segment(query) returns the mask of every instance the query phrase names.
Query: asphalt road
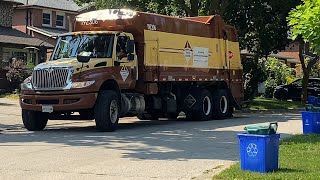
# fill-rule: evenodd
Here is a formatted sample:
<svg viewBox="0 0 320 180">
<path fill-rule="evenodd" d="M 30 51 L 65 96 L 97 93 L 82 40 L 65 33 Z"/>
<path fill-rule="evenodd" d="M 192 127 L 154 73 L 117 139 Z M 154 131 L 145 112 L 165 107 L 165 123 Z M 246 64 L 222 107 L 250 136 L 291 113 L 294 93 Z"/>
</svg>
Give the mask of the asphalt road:
<svg viewBox="0 0 320 180">
<path fill-rule="evenodd" d="M 184 120 L 183 118 L 176 120 L 140 121 L 135 118 L 120 119 L 120 128 L 114 133 L 104 133 L 96 132 L 93 121 L 50 121 L 44 132 L 29 132 L 24 129 L 21 122 L 20 109 L 16 101 L 0 99 L 0 179 L 118 179 L 189 179 L 193 178 L 200 179 L 206 179 L 226 168 L 239 159 L 238 143 L 236 133 L 243 131 L 244 126 L 275 121 L 279 122 L 279 131 L 283 137 L 302 132 L 302 126 L 300 113 L 289 113 L 267 114 L 262 113 L 252 114 L 235 114 L 234 119 L 202 122 Z"/>
</svg>

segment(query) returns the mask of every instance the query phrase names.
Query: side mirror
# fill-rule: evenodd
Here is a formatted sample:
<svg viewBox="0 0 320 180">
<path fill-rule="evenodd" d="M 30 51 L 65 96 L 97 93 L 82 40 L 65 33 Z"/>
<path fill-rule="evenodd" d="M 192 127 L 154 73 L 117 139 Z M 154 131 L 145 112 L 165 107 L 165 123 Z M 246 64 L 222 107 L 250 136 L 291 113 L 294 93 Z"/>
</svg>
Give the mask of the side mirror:
<svg viewBox="0 0 320 180">
<path fill-rule="evenodd" d="M 82 52 L 78 54 L 77 57 L 78 62 L 84 63 L 88 63 L 89 62 L 91 58 L 90 59 L 91 53 L 92 52 Z"/>
<path fill-rule="evenodd" d="M 87 56 L 83 56 L 77 55 L 77 58 L 78 62 L 84 63 L 88 63 L 89 62 L 91 58 Z"/>
<path fill-rule="evenodd" d="M 127 55 L 127 60 L 129 61 L 133 61 L 134 59 L 134 54 L 131 53 Z"/>
<path fill-rule="evenodd" d="M 129 54 L 134 53 L 134 40 L 128 40 L 126 44 L 126 52 Z"/>
</svg>

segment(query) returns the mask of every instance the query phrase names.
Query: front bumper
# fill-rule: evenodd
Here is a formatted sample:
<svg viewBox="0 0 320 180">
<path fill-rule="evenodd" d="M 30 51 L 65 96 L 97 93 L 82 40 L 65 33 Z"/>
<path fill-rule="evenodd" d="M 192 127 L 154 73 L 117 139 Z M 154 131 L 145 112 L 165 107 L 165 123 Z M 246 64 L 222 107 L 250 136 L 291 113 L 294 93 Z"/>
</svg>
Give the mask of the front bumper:
<svg viewBox="0 0 320 180">
<path fill-rule="evenodd" d="M 48 95 L 39 95 L 41 94 L 33 95 L 26 95 L 24 94 L 20 95 L 20 105 L 22 109 L 36 111 L 42 111 L 42 106 L 45 105 L 52 105 L 54 113 L 56 111 L 60 112 L 67 111 L 75 111 L 85 109 L 89 109 L 94 107 L 97 97 L 98 93 L 85 93 L 83 94 L 70 94 Z"/>
</svg>

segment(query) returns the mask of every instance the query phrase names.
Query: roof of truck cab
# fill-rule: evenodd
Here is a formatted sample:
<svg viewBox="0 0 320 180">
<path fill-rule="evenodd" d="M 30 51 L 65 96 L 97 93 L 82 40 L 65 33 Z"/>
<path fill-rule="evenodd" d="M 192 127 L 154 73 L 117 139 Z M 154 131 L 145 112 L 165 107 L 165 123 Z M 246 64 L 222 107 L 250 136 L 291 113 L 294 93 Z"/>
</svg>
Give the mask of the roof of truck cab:
<svg viewBox="0 0 320 180">
<path fill-rule="evenodd" d="M 89 34 L 115 34 L 119 32 L 117 31 L 79 31 L 75 32 L 71 32 L 60 34 L 59 37 L 61 36 L 74 35 Z"/>
</svg>

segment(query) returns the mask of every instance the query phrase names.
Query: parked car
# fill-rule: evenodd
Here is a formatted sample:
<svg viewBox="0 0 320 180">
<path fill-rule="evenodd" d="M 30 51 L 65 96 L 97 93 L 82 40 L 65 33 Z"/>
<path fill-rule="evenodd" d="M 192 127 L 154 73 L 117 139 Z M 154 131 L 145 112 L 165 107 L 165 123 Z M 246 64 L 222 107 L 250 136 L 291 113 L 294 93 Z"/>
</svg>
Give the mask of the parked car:
<svg viewBox="0 0 320 180">
<path fill-rule="evenodd" d="M 302 88 L 302 79 L 299 79 L 287 85 L 281 85 L 277 87 L 276 88 L 274 92 L 274 97 L 277 99 L 282 100 L 286 100 L 290 99 L 295 100 L 301 100 Z M 310 78 L 308 84 L 308 95 L 319 96 L 320 94 L 320 78 Z"/>
</svg>

